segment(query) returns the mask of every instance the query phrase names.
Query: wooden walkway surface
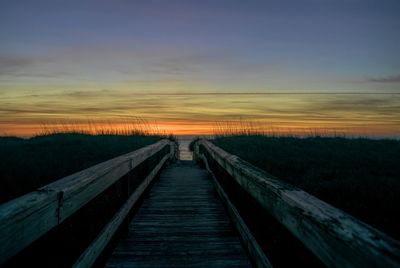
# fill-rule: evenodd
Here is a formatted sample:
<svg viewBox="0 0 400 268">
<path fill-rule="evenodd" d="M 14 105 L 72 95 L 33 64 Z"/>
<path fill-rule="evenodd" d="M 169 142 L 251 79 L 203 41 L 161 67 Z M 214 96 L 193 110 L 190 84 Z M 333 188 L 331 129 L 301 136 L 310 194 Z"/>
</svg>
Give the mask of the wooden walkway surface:
<svg viewBox="0 0 400 268">
<path fill-rule="evenodd" d="M 105 267 L 251 267 L 250 263 L 237 235 L 229 221 L 228 216 L 209 179 L 206 172 L 191 161 L 181 161 L 168 167 L 161 173 L 160 178 L 151 189 L 149 197 L 145 200 L 130 224 L 128 236 L 120 241 Z"/>
</svg>

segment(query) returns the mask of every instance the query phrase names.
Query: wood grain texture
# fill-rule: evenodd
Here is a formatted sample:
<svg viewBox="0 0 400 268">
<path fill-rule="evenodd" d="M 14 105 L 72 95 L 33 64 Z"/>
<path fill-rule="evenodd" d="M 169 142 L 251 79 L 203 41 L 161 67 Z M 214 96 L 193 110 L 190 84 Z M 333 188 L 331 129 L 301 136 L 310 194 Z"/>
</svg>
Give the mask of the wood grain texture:
<svg viewBox="0 0 400 268">
<path fill-rule="evenodd" d="M 228 213 L 240 235 L 243 243 L 246 248 L 255 267 L 262 268 L 272 268 L 271 264 L 249 229 L 240 215 L 238 211 L 229 198 L 215 176 L 213 172 L 210 168 L 206 157 L 202 156 L 202 159 L 209 174 L 212 179 L 213 184 L 222 201 L 227 209 Z"/>
<path fill-rule="evenodd" d="M 400 242 L 330 205 L 305 192 L 298 188 L 276 179 L 270 178 L 266 173 L 234 155 L 230 154 L 206 140 L 200 140 L 196 145 L 196 159 L 201 159 L 201 150 L 207 150 L 210 156 L 234 178 L 239 185 L 251 195 L 269 212 L 298 238 L 318 257 L 329 267 L 400 267 Z"/>
<path fill-rule="evenodd" d="M 95 262 L 104 249 L 112 238 L 119 227 L 125 219 L 129 212 L 136 203 L 140 197 L 151 183 L 167 160 L 170 158 L 170 155 L 165 155 L 164 157 L 129 197 L 127 201 L 119 210 L 91 244 L 80 257 L 76 263 L 72 266 L 77 268 L 80 267 L 91 267 Z"/>
<path fill-rule="evenodd" d="M 250 267 L 250 263 L 237 235 L 233 230 L 222 204 L 216 194 L 205 170 L 201 169 L 192 162 L 181 162 L 173 165 L 163 171 L 160 176 L 160 181 L 156 182 L 152 189 L 148 198 L 146 199 L 131 223 L 128 237 L 120 241 L 108 262 L 106 267 Z"/>
<path fill-rule="evenodd" d="M 162 140 L 156 143 L 132 152 L 101 163 L 87 169 L 73 174 L 25 195 L 15 199 L 7 203 L 0 205 L 0 265 L 64 220 L 90 201 L 131 170 L 150 157 L 172 143 L 168 140 Z"/>
</svg>

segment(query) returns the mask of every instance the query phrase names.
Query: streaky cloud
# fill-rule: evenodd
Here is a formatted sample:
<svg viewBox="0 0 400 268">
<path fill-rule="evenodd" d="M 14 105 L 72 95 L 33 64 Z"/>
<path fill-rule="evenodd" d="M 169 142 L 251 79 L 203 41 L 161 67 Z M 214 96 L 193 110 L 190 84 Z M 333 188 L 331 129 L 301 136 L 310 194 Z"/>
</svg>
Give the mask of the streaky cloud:
<svg viewBox="0 0 400 268">
<path fill-rule="evenodd" d="M 368 82 L 381 83 L 400 83 L 400 74 L 396 75 L 388 76 L 372 77 L 368 78 L 367 79 Z"/>
<path fill-rule="evenodd" d="M 0 76 L 14 74 L 15 72 L 30 66 L 36 63 L 37 59 L 22 56 L 18 55 L 17 56 L 11 55 L 0 55 Z"/>
</svg>

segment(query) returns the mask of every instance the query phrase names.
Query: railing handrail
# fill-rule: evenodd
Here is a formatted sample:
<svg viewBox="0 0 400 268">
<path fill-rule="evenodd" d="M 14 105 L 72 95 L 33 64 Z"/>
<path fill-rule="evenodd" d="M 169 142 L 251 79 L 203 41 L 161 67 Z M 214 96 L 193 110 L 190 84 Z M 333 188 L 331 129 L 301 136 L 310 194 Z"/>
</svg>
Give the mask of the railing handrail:
<svg viewBox="0 0 400 268">
<path fill-rule="evenodd" d="M 70 216 L 130 171 L 149 158 L 159 152 L 167 146 L 170 146 L 168 157 L 172 159 L 175 153 L 174 142 L 164 139 L 155 143 L 126 154 L 111 159 L 70 175 L 8 202 L 0 205 L 0 265 L 47 232 Z"/>
<path fill-rule="evenodd" d="M 203 147 L 215 161 L 231 175 L 235 181 L 284 226 L 290 231 L 323 262 L 330 267 L 400 267 L 400 242 L 392 238 L 380 231 L 294 186 L 269 176 L 263 171 L 238 157 L 227 152 L 206 140 L 202 139 L 196 142 L 194 155 L 196 160 L 204 157 L 199 147 Z"/>
</svg>

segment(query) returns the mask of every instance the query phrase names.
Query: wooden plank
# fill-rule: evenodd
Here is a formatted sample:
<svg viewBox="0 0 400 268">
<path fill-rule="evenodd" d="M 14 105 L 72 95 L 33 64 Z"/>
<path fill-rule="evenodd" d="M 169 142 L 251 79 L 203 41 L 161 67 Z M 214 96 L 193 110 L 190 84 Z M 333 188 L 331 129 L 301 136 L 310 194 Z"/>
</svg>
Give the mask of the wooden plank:
<svg viewBox="0 0 400 268">
<path fill-rule="evenodd" d="M 139 198 L 151 183 L 167 160 L 169 159 L 170 155 L 165 155 L 164 157 L 150 173 L 145 179 L 135 190 L 131 195 L 127 201 L 120 209 L 111 220 L 103 229 L 97 237 L 85 251 L 80 257 L 73 267 L 91 267 L 109 242 L 119 227 Z"/>
<path fill-rule="evenodd" d="M 220 184 L 214 174 L 210 168 L 207 160 L 205 156 L 200 156 L 204 163 L 206 168 L 212 179 L 214 186 L 222 201 L 225 205 L 230 216 L 237 229 L 246 248 L 255 266 L 261 268 L 272 268 L 271 264 L 249 229 L 240 215 L 236 208 L 232 203 Z"/>
<path fill-rule="evenodd" d="M 58 204 L 58 193 L 53 191 L 50 192 L 38 191 L 23 196 L 9 203 L 0 206 L 0 265 L 45 233 L 54 226 L 58 224 L 57 214 Z"/>
<path fill-rule="evenodd" d="M 163 140 L 145 147 L 128 154 L 120 156 L 92 167 L 81 172 L 76 173 L 46 186 L 42 189 L 48 189 L 56 191 L 63 192 L 63 204 L 59 218 L 60 222 L 62 221 L 91 200 L 121 178 L 123 176 L 147 159 L 161 150 L 171 142 L 167 140 Z"/>
<path fill-rule="evenodd" d="M 207 173 L 193 163 L 187 162 L 181 162 L 171 166 L 163 171 L 160 176 L 160 180 L 156 182 L 147 198 L 130 224 L 128 237 L 121 240 L 114 251 L 106 266 L 111 267 L 215 267 L 210 265 L 217 265 L 217 267 L 249 267 L 250 263 L 236 233 L 233 231 L 226 213 L 211 184 L 207 177 Z"/>
<path fill-rule="evenodd" d="M 163 140 L 156 143 L 135 151 L 101 163 L 89 168 L 66 177 L 39 189 L 4 204 L 0 205 L 0 265 L 64 220 L 81 207 L 87 203 L 132 169 L 165 147 L 170 145 L 170 141 Z"/>
<path fill-rule="evenodd" d="M 116 261 L 106 267 L 120 267 L 118 268 L 127 267 L 138 267 L 143 268 L 147 267 L 156 268 L 185 268 L 189 267 L 204 268 L 218 267 L 219 268 L 226 268 L 247 267 L 248 265 L 247 260 L 229 259 L 221 260 L 218 255 L 217 257 L 211 256 L 205 258 L 202 256 L 188 256 L 184 257 L 180 256 L 161 256 L 160 258 L 156 258 L 152 257 L 152 262 L 147 261 L 149 257 L 135 258 L 137 259 L 127 260 L 122 257 L 120 261 Z"/>
<path fill-rule="evenodd" d="M 305 192 L 298 188 L 276 179 L 270 178 L 266 173 L 237 157 L 230 154 L 206 140 L 201 140 L 196 145 L 196 152 L 200 154 L 199 146 L 208 151 L 212 158 L 216 160 L 235 180 L 280 222 L 305 244 L 309 249 L 327 265 L 331 267 L 400 267 L 400 242 L 330 205 Z"/>
</svg>

